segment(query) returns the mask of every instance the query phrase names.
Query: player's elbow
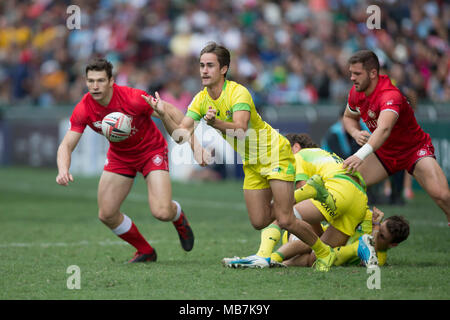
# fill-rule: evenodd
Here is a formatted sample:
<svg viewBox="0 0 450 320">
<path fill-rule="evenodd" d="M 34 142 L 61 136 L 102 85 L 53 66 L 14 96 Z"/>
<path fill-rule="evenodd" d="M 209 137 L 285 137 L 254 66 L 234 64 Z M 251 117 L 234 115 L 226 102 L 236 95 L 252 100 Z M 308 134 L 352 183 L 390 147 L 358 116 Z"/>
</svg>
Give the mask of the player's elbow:
<svg viewBox="0 0 450 320">
<path fill-rule="evenodd" d="M 234 135 L 236 138 L 236 139 L 240 140 L 244 140 L 246 136 L 247 132 L 247 128 L 239 128 L 234 131 Z"/>
<path fill-rule="evenodd" d="M 192 133 L 188 130 L 183 128 L 178 128 L 173 131 L 171 136 L 174 141 L 178 144 L 182 144 L 188 141 L 189 141 L 190 137 Z"/>
<path fill-rule="evenodd" d="M 347 116 L 345 114 L 342 118 L 342 125 L 347 132 L 349 132 L 356 128 L 358 129 L 360 128 L 359 124 L 359 120 L 358 120 L 351 116 Z"/>
<path fill-rule="evenodd" d="M 381 136 L 381 137 L 385 138 L 389 137 L 390 134 L 392 130 L 392 127 L 386 126 L 379 126 L 377 129 L 377 130 Z"/>
<path fill-rule="evenodd" d="M 57 157 L 60 157 L 70 155 L 74 149 L 74 146 L 72 146 L 67 143 L 63 141 L 59 146 L 57 150 Z"/>
<path fill-rule="evenodd" d="M 236 124 L 236 127 L 233 132 L 233 136 L 239 140 L 244 140 L 246 136 L 248 128 L 248 123 L 244 122 Z"/>
</svg>

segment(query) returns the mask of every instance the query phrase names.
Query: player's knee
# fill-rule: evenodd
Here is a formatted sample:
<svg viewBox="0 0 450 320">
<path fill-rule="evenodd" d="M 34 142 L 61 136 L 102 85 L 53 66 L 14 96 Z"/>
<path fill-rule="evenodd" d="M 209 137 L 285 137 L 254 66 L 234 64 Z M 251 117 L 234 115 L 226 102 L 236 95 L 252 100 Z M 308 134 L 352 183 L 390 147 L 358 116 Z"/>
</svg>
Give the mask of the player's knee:
<svg viewBox="0 0 450 320">
<path fill-rule="evenodd" d="M 98 215 L 99 220 L 104 224 L 108 226 L 111 226 L 116 224 L 116 221 L 118 217 L 118 215 L 119 214 L 104 210 L 99 210 Z"/>
<path fill-rule="evenodd" d="M 174 213 L 170 205 L 165 206 L 161 205 L 159 205 L 159 206 L 151 208 L 152 215 L 157 219 L 161 221 L 168 221 L 172 220 L 176 213 L 175 211 Z"/>
<path fill-rule="evenodd" d="M 281 229 L 290 230 L 294 229 L 293 228 L 293 224 L 295 223 L 295 219 L 293 215 L 280 215 L 282 216 L 277 216 L 277 221 Z"/>
<path fill-rule="evenodd" d="M 269 224 L 264 221 L 261 220 L 257 221 L 251 221 L 251 223 L 254 229 L 259 230 L 261 230 L 268 226 L 268 225 Z"/>
<path fill-rule="evenodd" d="M 447 188 L 433 188 L 433 189 L 429 191 L 429 195 L 438 203 L 444 204 L 448 204 L 450 201 L 450 190 Z"/>
<path fill-rule="evenodd" d="M 315 252 L 311 252 L 308 257 L 307 264 L 308 267 L 312 267 L 312 266 L 314 263 L 316 259 L 316 257 L 314 253 Z"/>
</svg>

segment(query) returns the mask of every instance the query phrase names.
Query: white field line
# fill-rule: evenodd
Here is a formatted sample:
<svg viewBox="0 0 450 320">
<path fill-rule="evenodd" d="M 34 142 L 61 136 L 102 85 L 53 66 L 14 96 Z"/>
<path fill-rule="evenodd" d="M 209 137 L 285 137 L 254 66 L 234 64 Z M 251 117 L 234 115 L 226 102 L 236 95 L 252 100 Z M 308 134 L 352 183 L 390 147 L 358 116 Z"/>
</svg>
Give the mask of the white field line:
<svg viewBox="0 0 450 320">
<path fill-rule="evenodd" d="M 97 189 L 86 189 L 82 190 L 68 187 L 61 187 L 48 189 L 44 188 L 37 189 L 36 187 L 25 183 L 16 182 L 8 186 L 8 190 L 13 190 L 27 194 L 50 196 L 57 197 L 57 196 L 74 197 L 81 197 L 96 201 L 97 199 Z M 246 212 L 246 207 L 243 201 L 240 203 L 202 199 L 200 194 L 198 198 L 174 197 L 181 205 L 185 204 L 192 207 L 202 208 L 221 209 L 225 208 L 229 210 L 243 211 Z M 135 193 L 132 189 L 125 201 L 141 202 L 147 204 L 148 200 L 147 195 Z"/>
<path fill-rule="evenodd" d="M 83 240 L 76 242 L 56 242 L 34 243 L 36 242 L 20 243 L 15 242 L 13 243 L 6 243 L 0 244 L 0 248 L 28 248 L 35 247 L 42 248 L 65 247 L 91 246 L 95 245 L 96 246 L 108 246 L 129 245 L 125 241 L 119 240 L 107 240 L 109 239 L 101 241 L 91 241 Z M 149 243 L 154 244 L 165 242 L 171 242 L 176 243 L 179 241 L 165 240 L 156 240 L 148 239 Z M 245 243 L 249 240 L 245 239 L 236 239 L 232 241 L 241 243 Z M 217 240 L 214 241 L 217 242 Z"/>
<path fill-rule="evenodd" d="M 37 189 L 33 186 L 22 182 L 16 182 L 9 185 L 7 189 L 18 191 L 24 194 L 30 194 L 56 197 L 60 196 L 71 197 L 82 197 L 93 201 L 97 200 L 97 189 L 83 189 L 85 190 L 64 188 L 65 187 L 47 189 L 43 188 Z M 23 248 L 38 247 L 42 248 L 59 247 L 90 246 L 94 245 L 103 246 L 127 245 L 126 241 L 118 240 L 107 240 L 94 242 L 92 241 L 83 240 L 76 242 L 53 242 L 37 243 L 33 242 L 23 243 L 16 242 L 10 243 L 0 243 L 0 248 Z M 176 199 L 181 205 L 185 204 L 193 207 L 214 209 L 223 208 L 234 211 L 238 214 L 242 214 L 247 211 L 244 203 L 233 203 L 221 201 L 216 201 L 201 199 L 197 199 L 178 197 Z M 134 193 L 131 191 L 126 200 L 141 203 L 147 204 L 148 199 L 146 195 Z M 165 241 L 163 240 L 156 240 L 148 239 L 151 244 Z M 235 242 L 246 243 L 247 239 L 236 239 Z"/>
</svg>

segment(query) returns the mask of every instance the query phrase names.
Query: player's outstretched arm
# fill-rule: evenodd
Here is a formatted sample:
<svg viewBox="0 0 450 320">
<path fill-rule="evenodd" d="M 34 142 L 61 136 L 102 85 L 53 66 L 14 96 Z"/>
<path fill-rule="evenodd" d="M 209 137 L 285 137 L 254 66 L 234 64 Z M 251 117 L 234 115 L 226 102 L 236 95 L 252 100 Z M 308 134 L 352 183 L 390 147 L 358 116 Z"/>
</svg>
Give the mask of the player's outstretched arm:
<svg viewBox="0 0 450 320">
<path fill-rule="evenodd" d="M 69 130 L 66 134 L 58 148 L 57 153 L 57 160 L 58 174 L 56 178 L 56 181 L 59 185 L 68 186 L 69 182 L 73 182 L 73 176 L 69 172 L 71 161 L 71 155 L 73 151 L 77 145 L 80 139 L 82 134 L 80 133 Z"/>
<path fill-rule="evenodd" d="M 195 128 L 194 125 L 194 120 L 189 117 L 184 116 L 176 107 L 169 103 L 162 100 L 160 97 L 158 92 L 155 92 L 155 98 L 148 96 L 142 95 L 142 97 L 154 110 L 157 115 L 163 123 L 169 135 L 173 138 L 175 142 L 179 143 L 183 143 L 189 141 L 191 136 L 193 133 Z"/>
</svg>

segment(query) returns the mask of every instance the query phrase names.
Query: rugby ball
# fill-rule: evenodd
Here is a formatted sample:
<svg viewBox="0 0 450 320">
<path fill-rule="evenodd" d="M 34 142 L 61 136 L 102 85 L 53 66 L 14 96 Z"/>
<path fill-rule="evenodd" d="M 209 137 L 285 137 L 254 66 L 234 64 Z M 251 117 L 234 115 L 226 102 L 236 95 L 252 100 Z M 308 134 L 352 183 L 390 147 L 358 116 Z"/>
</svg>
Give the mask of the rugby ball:
<svg viewBox="0 0 450 320">
<path fill-rule="evenodd" d="M 131 118 L 124 114 L 120 112 L 113 112 L 104 117 L 102 121 L 102 132 L 105 137 L 111 142 L 119 142 L 124 140 L 128 138 L 131 132 Z"/>
</svg>

